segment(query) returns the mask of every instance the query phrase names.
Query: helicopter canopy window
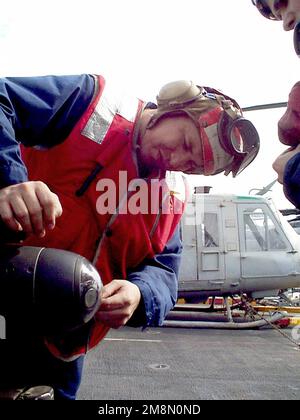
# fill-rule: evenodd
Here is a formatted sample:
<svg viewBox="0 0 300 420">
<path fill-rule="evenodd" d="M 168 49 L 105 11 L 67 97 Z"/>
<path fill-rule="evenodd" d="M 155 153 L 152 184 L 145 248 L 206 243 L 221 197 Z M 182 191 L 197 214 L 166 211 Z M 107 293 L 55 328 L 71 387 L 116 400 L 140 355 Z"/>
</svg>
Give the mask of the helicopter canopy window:
<svg viewBox="0 0 300 420">
<path fill-rule="evenodd" d="M 203 220 L 201 224 L 201 231 L 202 243 L 204 247 L 218 247 L 219 245 L 219 235 L 218 222 L 218 218 L 216 213 L 204 213 L 203 218 Z"/>
<path fill-rule="evenodd" d="M 244 211 L 244 225 L 245 241 L 246 251 L 256 251 L 279 250 L 286 250 L 286 245 L 274 223 L 268 214 L 267 214 L 260 208 L 251 208 Z"/>
</svg>

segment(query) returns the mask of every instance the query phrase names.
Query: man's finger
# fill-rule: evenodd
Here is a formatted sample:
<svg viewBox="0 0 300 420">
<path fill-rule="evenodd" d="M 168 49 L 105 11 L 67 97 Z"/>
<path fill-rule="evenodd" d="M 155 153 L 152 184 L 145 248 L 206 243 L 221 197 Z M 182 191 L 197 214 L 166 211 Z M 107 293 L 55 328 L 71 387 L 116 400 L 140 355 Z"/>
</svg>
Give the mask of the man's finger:
<svg viewBox="0 0 300 420">
<path fill-rule="evenodd" d="M 52 193 L 45 184 L 41 184 L 36 190 L 36 194 L 40 204 L 43 209 L 44 213 L 44 223 L 46 228 L 53 229 L 55 226 L 56 218 L 62 216 L 62 208 L 59 200 L 56 194 Z"/>
<path fill-rule="evenodd" d="M 125 310 L 115 310 L 117 311 L 109 312 L 98 312 L 95 317 L 100 322 L 101 322 L 106 325 L 113 328 L 118 328 L 125 325 L 129 318 L 130 318 L 130 314 L 126 312 L 123 311 Z"/>
<path fill-rule="evenodd" d="M 31 191 L 27 192 L 23 194 L 23 199 L 28 210 L 33 231 L 37 236 L 42 237 L 45 235 L 45 228 L 43 218 L 43 210 L 40 205 L 39 201 L 35 194 Z"/>
<path fill-rule="evenodd" d="M 103 287 L 102 292 L 102 299 L 104 299 L 108 298 L 117 292 L 122 286 L 122 280 L 114 280 L 112 281 Z"/>
<path fill-rule="evenodd" d="M 113 296 L 112 297 L 104 298 L 102 298 L 102 301 L 100 306 L 99 311 L 113 311 L 121 308 L 125 305 L 123 305 L 123 301 L 118 298 L 119 297 Z"/>
<path fill-rule="evenodd" d="M 11 208 L 10 207 L 7 203 L 6 203 L 1 206 L 1 212 L 0 216 L 2 220 L 8 228 L 12 229 L 14 231 L 22 231 L 23 229 L 19 222 L 15 219 Z"/>
<path fill-rule="evenodd" d="M 11 196 L 10 202 L 10 206 L 13 213 L 15 219 L 19 222 L 23 229 L 26 233 L 30 233 L 34 231 L 32 227 L 29 213 L 25 203 L 24 202 L 23 198 L 17 195 L 13 195 L 15 196 Z"/>
</svg>

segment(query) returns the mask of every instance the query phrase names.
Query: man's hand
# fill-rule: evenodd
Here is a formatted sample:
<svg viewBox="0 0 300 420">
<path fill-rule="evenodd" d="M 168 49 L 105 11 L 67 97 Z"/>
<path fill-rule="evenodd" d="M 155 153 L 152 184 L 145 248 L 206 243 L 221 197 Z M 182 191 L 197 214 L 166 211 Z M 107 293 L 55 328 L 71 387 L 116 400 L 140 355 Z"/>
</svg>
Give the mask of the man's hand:
<svg viewBox="0 0 300 420">
<path fill-rule="evenodd" d="M 114 280 L 102 288 L 102 302 L 95 318 L 108 326 L 114 328 L 118 328 L 125 325 L 131 317 L 138 306 L 141 299 L 141 294 L 139 288 L 134 284 L 126 280 Z"/>
<path fill-rule="evenodd" d="M 289 148 L 282 153 L 283 154 L 279 155 L 272 165 L 274 170 L 277 172 L 278 176 L 278 182 L 282 184 L 283 184 L 283 179 L 285 168 L 286 165 L 291 158 L 298 153 L 300 153 L 300 145 L 299 145 L 295 148 Z"/>
<path fill-rule="evenodd" d="M 57 195 L 51 192 L 47 185 L 40 181 L 30 181 L 6 187 L 0 190 L 0 216 L 5 224 L 11 229 L 15 231 L 24 231 L 27 233 L 33 233 L 39 237 L 44 237 L 47 229 L 53 229 L 55 226 L 56 218 L 62 215 L 62 209 Z"/>
</svg>

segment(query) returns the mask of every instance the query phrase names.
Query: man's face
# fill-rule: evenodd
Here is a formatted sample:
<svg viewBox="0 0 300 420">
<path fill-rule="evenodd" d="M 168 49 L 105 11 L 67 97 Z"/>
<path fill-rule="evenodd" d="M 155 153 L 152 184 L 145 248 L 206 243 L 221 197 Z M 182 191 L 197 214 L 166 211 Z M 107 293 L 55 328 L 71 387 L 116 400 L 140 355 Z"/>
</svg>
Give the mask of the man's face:
<svg viewBox="0 0 300 420">
<path fill-rule="evenodd" d="M 285 31 L 293 30 L 298 22 L 300 21 L 300 0 L 268 0 L 269 5 L 274 15 L 279 20 L 283 20 L 283 27 Z"/>
<path fill-rule="evenodd" d="M 300 144 L 300 81 L 294 85 L 289 95 L 287 110 L 278 123 L 278 133 L 280 141 L 285 144 L 291 146 L 295 146 Z"/>
<path fill-rule="evenodd" d="M 155 169 L 178 171 L 201 174 L 203 173 L 203 166 L 202 149 L 199 131 L 193 121 L 188 116 L 178 116 L 174 117 L 167 117 L 163 118 L 155 125 L 151 129 L 147 129 L 141 139 L 141 150 L 140 155 L 142 163 L 150 170 Z"/>
</svg>

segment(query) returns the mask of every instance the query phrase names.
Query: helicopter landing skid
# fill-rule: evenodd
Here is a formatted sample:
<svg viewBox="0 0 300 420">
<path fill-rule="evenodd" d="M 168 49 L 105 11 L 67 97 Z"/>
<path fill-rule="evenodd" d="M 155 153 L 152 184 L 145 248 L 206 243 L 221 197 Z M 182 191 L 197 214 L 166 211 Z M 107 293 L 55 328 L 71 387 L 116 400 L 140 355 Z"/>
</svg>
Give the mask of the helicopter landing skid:
<svg viewBox="0 0 300 420">
<path fill-rule="evenodd" d="M 216 307 L 214 305 L 214 298 L 209 309 L 205 308 L 201 312 L 201 306 L 197 305 L 175 305 L 175 307 L 167 316 L 163 324 L 164 327 L 187 328 L 203 328 L 226 329 L 253 329 L 258 328 L 275 323 L 284 318 L 288 314 L 284 311 L 278 311 L 274 310 L 269 317 L 261 316 L 253 307 L 246 296 L 241 296 L 240 301 L 230 306 L 229 297 L 224 297 L 224 305 Z"/>
<path fill-rule="evenodd" d="M 226 321 L 219 320 L 215 321 L 191 320 L 187 319 L 188 315 L 189 314 L 185 314 L 185 319 L 178 320 L 168 318 L 163 324 L 164 327 L 185 328 L 202 328 L 223 329 L 242 330 L 260 328 L 269 324 L 270 323 L 272 324 L 286 317 L 286 313 L 276 312 L 278 313 L 273 314 L 268 321 L 264 319 L 246 322 Z"/>
</svg>

